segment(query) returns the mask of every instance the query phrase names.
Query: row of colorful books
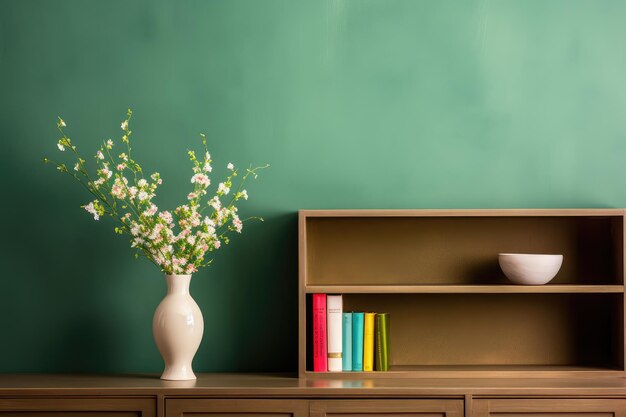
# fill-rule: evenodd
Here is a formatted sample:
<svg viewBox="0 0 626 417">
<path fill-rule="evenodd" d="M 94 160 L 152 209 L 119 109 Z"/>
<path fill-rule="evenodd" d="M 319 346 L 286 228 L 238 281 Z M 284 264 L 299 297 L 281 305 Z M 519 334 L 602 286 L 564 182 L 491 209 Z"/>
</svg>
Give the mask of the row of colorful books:
<svg viewBox="0 0 626 417">
<path fill-rule="evenodd" d="M 371 371 L 387 371 L 389 367 L 389 314 L 385 313 L 357 312 L 343 312 L 343 295 L 312 294 L 312 313 L 313 368 L 314 372 Z"/>
</svg>

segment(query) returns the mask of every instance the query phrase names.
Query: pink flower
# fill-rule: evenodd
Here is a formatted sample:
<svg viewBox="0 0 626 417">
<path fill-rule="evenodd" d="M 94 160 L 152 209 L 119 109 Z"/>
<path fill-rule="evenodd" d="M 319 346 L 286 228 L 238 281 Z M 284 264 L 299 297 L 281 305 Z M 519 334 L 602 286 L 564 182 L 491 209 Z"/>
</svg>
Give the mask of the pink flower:
<svg viewBox="0 0 626 417">
<path fill-rule="evenodd" d="M 146 216 L 152 216 L 157 212 L 158 208 L 155 204 L 152 203 L 150 207 L 143 212 L 143 215 Z"/>
<path fill-rule="evenodd" d="M 237 216 L 233 216 L 232 223 L 238 233 L 241 233 L 243 227 L 243 223 L 242 222 Z"/>
<path fill-rule="evenodd" d="M 207 187 L 210 185 L 210 180 L 207 175 L 200 173 L 196 173 L 191 179 L 191 183 L 196 183 L 201 185 Z"/>
<path fill-rule="evenodd" d="M 160 213 L 159 213 L 158 217 L 165 221 L 167 224 L 171 224 L 173 222 L 173 218 L 172 214 L 168 211 L 164 211 Z"/>
</svg>

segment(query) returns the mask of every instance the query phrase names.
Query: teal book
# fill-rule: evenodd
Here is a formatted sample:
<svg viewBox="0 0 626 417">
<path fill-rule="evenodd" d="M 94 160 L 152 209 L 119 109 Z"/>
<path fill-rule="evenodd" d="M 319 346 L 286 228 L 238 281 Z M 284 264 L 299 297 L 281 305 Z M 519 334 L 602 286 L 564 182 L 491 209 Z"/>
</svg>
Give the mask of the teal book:
<svg viewBox="0 0 626 417">
<path fill-rule="evenodd" d="M 343 354 L 342 361 L 342 371 L 352 371 L 352 313 L 343 313 L 342 322 L 342 350 Z"/>
<path fill-rule="evenodd" d="M 364 312 L 354 312 L 352 315 L 352 371 L 363 371 L 363 350 L 364 316 Z"/>
</svg>

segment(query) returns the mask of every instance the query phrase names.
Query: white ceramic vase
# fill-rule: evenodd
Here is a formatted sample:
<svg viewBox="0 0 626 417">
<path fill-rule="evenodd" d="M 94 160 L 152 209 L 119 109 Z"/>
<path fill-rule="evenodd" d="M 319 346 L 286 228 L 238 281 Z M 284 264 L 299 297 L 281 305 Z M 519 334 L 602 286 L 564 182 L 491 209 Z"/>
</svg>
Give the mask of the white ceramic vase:
<svg viewBox="0 0 626 417">
<path fill-rule="evenodd" d="M 165 369 L 160 378 L 166 380 L 190 380 L 197 379 L 192 369 L 192 360 L 200 345 L 204 328 L 203 316 L 199 307 L 189 293 L 191 275 L 165 275 L 167 286 L 167 294 L 156 309 L 153 320 L 153 335 L 157 346 L 165 363 Z"/>
</svg>

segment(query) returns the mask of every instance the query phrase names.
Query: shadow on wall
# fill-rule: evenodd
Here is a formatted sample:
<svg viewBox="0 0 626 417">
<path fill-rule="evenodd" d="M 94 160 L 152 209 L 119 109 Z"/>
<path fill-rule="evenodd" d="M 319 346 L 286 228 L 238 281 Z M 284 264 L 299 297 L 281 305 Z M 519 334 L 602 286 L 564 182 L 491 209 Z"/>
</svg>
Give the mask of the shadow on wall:
<svg viewBox="0 0 626 417">
<path fill-rule="evenodd" d="M 66 325 L 58 329 L 56 340 L 51 340 L 49 344 L 52 349 L 45 353 L 53 363 L 55 372 L 79 373 L 84 372 L 104 372 L 108 370 L 117 368 L 116 359 L 121 352 L 115 351 L 118 344 L 114 343 L 114 336 L 116 332 L 115 323 L 109 320 L 104 319 L 96 314 L 82 314 L 77 316 L 72 321 L 68 321 Z"/>
<path fill-rule="evenodd" d="M 89 306 L 97 306 L 97 291 L 87 289 L 93 283 L 92 272 L 95 266 L 104 263 L 104 257 L 116 256 L 116 246 L 105 249 L 96 243 L 111 231 L 89 223 L 89 219 L 77 218 L 82 215 L 78 202 L 88 198 L 79 190 L 56 186 L 56 180 L 65 181 L 50 165 L 42 165 L 38 160 L 29 162 L 29 171 L 24 170 L 18 158 L 5 159 L 4 172 L 20 173 L 20 181 L 7 181 L 3 197 L 12 203 L 3 204 L 2 216 L 10 220 L 3 224 L 3 264 L 6 273 L 20 279 L 5 280 L 3 294 L 0 303 L 3 312 L 0 316 L 0 326 L 8 337 L 0 345 L 0 357 L 13 359 L 9 362 L 0 362 L 0 371 L 63 371 L 74 372 L 108 368 L 113 365 L 115 353 L 109 348 L 114 323 L 90 314 Z"/>
<path fill-rule="evenodd" d="M 298 294 L 297 223 L 297 213 L 265 216 L 264 224 L 247 224 L 243 236 L 235 236 L 227 251 L 232 251 L 227 262 L 220 256 L 207 280 L 195 282 L 199 289 L 193 294 L 203 310 L 205 321 L 205 335 L 193 367 L 201 372 L 209 370 L 234 372 L 243 371 L 275 372 L 280 371 L 295 372 L 297 368 L 297 298 Z"/>
</svg>

